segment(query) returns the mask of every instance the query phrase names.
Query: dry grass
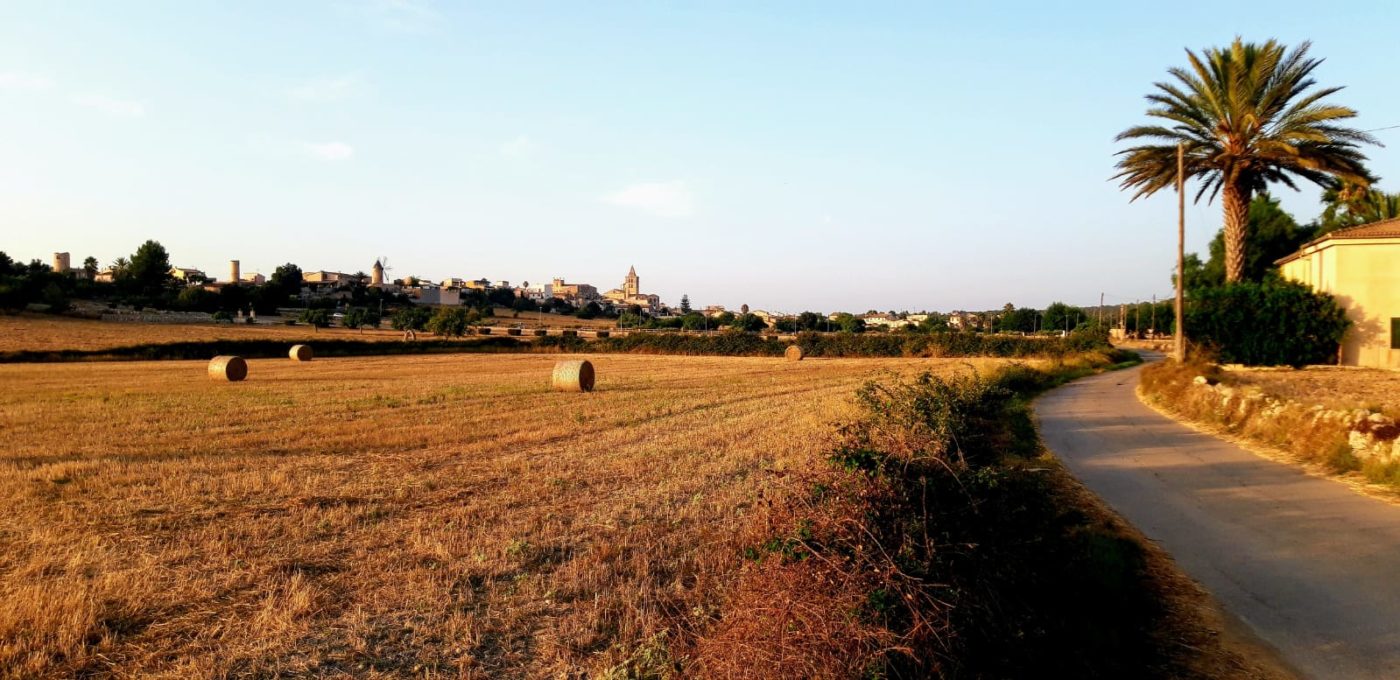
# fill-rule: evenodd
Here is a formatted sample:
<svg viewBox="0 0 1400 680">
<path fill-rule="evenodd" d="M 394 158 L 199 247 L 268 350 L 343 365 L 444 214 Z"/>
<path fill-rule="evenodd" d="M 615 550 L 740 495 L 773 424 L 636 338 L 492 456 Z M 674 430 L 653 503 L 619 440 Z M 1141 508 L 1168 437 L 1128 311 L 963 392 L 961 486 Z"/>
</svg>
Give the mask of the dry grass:
<svg viewBox="0 0 1400 680">
<path fill-rule="evenodd" d="M 853 388 L 876 371 L 961 370 L 995 361 L 835 360 L 788 363 L 772 359 L 599 356 L 597 392 L 569 395 L 549 391 L 550 369 L 557 356 L 452 356 L 318 360 L 302 365 L 283 359 L 253 360 L 246 383 L 209 382 L 203 361 L 0 366 L 0 431 L 7 442 L 0 463 L 0 641 L 0 677 L 214 677 L 300 674 L 441 677 L 533 677 L 601 674 L 621 666 L 666 668 L 671 644 L 708 626 L 742 565 L 742 528 L 760 518 L 789 471 L 816 466 L 832 441 L 829 423 L 850 414 Z"/>
<path fill-rule="evenodd" d="M 1259 388 L 1271 395 L 1310 404 L 1319 404 L 1332 409 L 1372 408 L 1372 410 L 1387 412 L 1393 416 L 1400 416 L 1400 372 L 1375 369 L 1331 367 L 1311 367 L 1302 370 L 1231 368 L 1225 374 L 1229 382 Z"/>
<path fill-rule="evenodd" d="M 402 341 L 402 333 L 390 330 L 368 330 L 362 331 L 340 328 L 314 329 L 308 326 L 215 323 L 203 324 L 156 324 L 101 321 L 37 315 L 0 315 L 0 351 L 30 350 L 43 351 L 76 350 L 94 350 L 153 343 L 224 340 L 280 339 L 292 343 L 314 340 L 342 339 Z"/>
</svg>

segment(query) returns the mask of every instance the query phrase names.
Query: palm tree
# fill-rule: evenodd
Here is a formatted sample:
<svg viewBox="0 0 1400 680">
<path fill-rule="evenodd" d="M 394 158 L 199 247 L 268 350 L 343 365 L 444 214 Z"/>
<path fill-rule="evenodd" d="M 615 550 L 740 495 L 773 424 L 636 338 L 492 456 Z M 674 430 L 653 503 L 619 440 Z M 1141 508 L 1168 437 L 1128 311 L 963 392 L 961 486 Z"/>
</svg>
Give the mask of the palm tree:
<svg viewBox="0 0 1400 680">
<path fill-rule="evenodd" d="M 1335 179 L 1366 187 L 1370 180 L 1358 145 L 1377 142 L 1365 132 L 1337 124 L 1356 115 L 1354 110 L 1321 101 L 1343 88 L 1335 87 L 1316 89 L 1311 73 L 1322 61 L 1308 57 L 1309 42 L 1290 50 L 1272 39 L 1262 44 L 1244 43 L 1237 37 L 1229 48 L 1208 48 L 1200 55 L 1186 50 L 1190 68 L 1171 68 L 1168 72 L 1176 81 L 1154 83 L 1157 91 L 1145 96 L 1154 105 L 1146 113 L 1171 124 L 1132 127 L 1119 134 L 1115 140 L 1150 140 L 1163 143 L 1137 145 L 1120 151 L 1116 176 L 1122 189 L 1134 189 L 1133 201 L 1174 185 L 1177 178 L 1176 146 L 1185 145 L 1185 177 L 1203 179 L 1197 202 L 1209 191 L 1211 201 L 1219 193 L 1223 202 L 1227 282 L 1239 282 L 1243 270 L 1248 208 L 1252 196 L 1276 181 L 1296 190 L 1299 178 L 1324 186 Z"/>
<path fill-rule="evenodd" d="M 1319 218 L 1319 235 L 1336 229 L 1385 220 L 1400 218 L 1400 193 L 1386 193 L 1376 189 L 1344 184 L 1336 184 L 1324 193 L 1322 199 L 1326 207 Z"/>
</svg>

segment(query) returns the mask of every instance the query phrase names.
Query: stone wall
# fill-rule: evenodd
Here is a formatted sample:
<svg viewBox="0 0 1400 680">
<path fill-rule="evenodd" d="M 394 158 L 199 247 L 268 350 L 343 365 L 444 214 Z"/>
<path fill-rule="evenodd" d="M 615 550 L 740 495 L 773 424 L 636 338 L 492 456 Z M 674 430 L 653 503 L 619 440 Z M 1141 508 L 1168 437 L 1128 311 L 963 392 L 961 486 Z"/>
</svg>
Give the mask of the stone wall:
<svg viewBox="0 0 1400 680">
<path fill-rule="evenodd" d="M 1374 459 L 1381 463 L 1400 461 L 1400 425 L 1388 416 L 1365 409 L 1336 410 L 1270 395 L 1255 387 L 1237 387 L 1218 382 L 1205 376 L 1196 376 L 1187 390 L 1186 403 L 1173 405 L 1172 411 L 1182 406 L 1198 409 L 1208 408 L 1214 419 L 1231 430 L 1308 454 L 1319 453 L 1296 450 L 1299 443 L 1322 441 L 1332 437 L 1345 441 L 1357 458 L 1363 461 Z"/>
</svg>

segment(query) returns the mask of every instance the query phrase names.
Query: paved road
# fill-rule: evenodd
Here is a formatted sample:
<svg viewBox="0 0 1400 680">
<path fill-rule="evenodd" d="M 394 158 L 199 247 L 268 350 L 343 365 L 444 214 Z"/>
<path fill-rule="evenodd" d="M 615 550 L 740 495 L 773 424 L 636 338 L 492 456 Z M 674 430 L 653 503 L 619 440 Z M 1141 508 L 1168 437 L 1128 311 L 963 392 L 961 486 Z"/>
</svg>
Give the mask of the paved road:
<svg viewBox="0 0 1400 680">
<path fill-rule="evenodd" d="M 1268 461 L 1227 442 L 1180 425 L 1142 405 L 1133 395 L 1140 368 L 1081 379 L 1042 396 L 1035 405 L 1044 441 L 1086 485 L 1175 558 L 1179 565 L 1305 676 L 1315 678 L 1400 678 L 1400 507 L 1361 495 L 1336 482 L 1309 476 L 1288 465 Z"/>
</svg>

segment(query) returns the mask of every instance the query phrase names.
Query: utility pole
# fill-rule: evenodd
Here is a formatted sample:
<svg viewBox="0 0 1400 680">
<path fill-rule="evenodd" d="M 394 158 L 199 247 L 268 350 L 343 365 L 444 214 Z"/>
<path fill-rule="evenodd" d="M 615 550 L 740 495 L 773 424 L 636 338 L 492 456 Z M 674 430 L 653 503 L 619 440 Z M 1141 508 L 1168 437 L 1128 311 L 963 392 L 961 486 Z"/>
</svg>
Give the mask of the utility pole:
<svg viewBox="0 0 1400 680">
<path fill-rule="evenodd" d="M 1152 331 L 1152 335 L 1155 336 L 1156 334 L 1155 317 L 1156 301 L 1155 294 L 1153 294 L 1152 299 L 1152 305 L 1150 309 L 1150 327 Z"/>
<path fill-rule="evenodd" d="M 1178 231 L 1177 268 L 1176 284 L 1175 311 L 1174 358 L 1179 362 L 1184 362 L 1186 353 L 1185 349 L 1184 326 L 1183 318 L 1184 314 L 1184 202 L 1184 142 L 1179 142 L 1177 150 Z"/>
<path fill-rule="evenodd" d="M 1100 297 L 1100 302 L 1098 312 L 1098 318 L 1097 322 L 1100 331 L 1101 329 L 1102 331 L 1103 319 L 1104 293 L 1102 291 Z"/>
<path fill-rule="evenodd" d="M 1135 308 L 1135 326 L 1134 330 L 1135 336 L 1140 336 L 1141 332 L 1140 317 L 1141 319 L 1140 301 L 1136 301 L 1134 306 Z"/>
</svg>

